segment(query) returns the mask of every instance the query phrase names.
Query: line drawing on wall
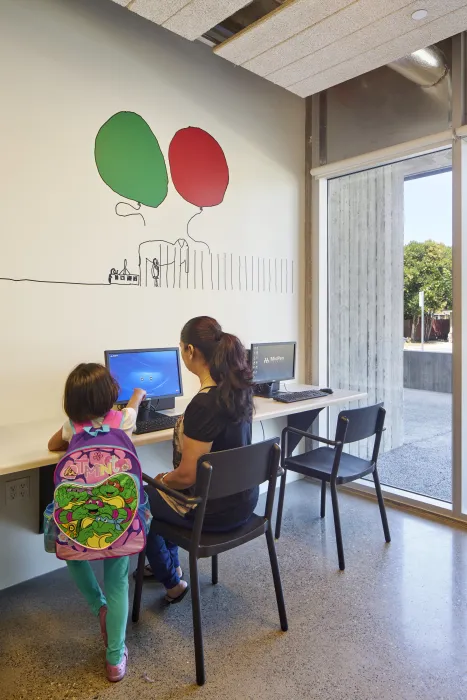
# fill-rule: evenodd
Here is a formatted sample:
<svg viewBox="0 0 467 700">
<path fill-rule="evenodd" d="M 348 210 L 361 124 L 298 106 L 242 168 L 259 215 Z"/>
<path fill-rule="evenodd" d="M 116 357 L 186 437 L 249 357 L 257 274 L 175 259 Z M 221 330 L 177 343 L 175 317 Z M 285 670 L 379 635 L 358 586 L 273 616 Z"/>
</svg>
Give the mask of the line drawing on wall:
<svg viewBox="0 0 467 700">
<path fill-rule="evenodd" d="M 127 265 L 127 261 L 125 258 L 123 269 L 120 271 L 114 268 L 111 268 L 108 280 L 109 284 L 115 284 L 127 286 L 129 285 L 132 286 L 140 284 L 140 275 L 129 272 Z"/>
<path fill-rule="evenodd" d="M 201 128 L 190 126 L 177 131 L 169 144 L 168 159 L 170 174 L 175 191 L 187 202 L 198 209 L 189 218 L 186 225 L 186 236 L 172 241 L 159 237 L 152 238 L 146 234 L 145 240 L 134 243 L 134 259 L 129 254 L 121 266 L 111 266 L 100 281 L 47 280 L 25 277 L 0 277 L 0 281 L 68 285 L 145 287 L 215 291 L 237 291 L 294 293 L 294 261 L 283 258 L 275 258 L 233 253 L 225 251 L 213 252 L 209 244 L 200 237 L 198 224 L 195 238 L 192 231 L 194 221 L 202 222 L 205 209 L 222 204 L 230 181 L 229 167 L 223 149 L 213 136 Z M 166 200 L 169 186 L 169 176 L 165 158 L 155 135 L 143 117 L 132 111 L 121 111 L 114 114 L 98 129 L 94 144 L 94 161 L 101 180 L 122 199 L 114 204 L 115 215 L 121 219 L 139 216 L 147 229 L 144 207 L 156 209 Z"/>
<path fill-rule="evenodd" d="M 260 293 L 293 294 L 293 261 L 287 258 L 266 258 L 255 256 L 245 256 L 224 252 L 217 253 L 189 249 L 184 239 L 179 239 L 173 244 L 162 240 L 146 241 L 140 245 L 140 255 L 141 273 L 134 273 L 129 270 L 126 259 L 122 270 L 112 268 L 109 275 L 109 283 L 130 286 L 152 287 L 168 289 L 206 290 L 224 292 L 238 291 Z"/>
<path fill-rule="evenodd" d="M 115 206 L 115 213 L 119 216 L 123 218 L 134 216 L 140 216 L 143 222 L 144 226 L 146 226 L 146 221 L 143 215 L 140 210 L 141 204 L 134 206 L 126 202 L 120 201 Z M 124 207 L 128 207 L 133 210 L 131 213 L 128 209 L 124 209 Z"/>
</svg>

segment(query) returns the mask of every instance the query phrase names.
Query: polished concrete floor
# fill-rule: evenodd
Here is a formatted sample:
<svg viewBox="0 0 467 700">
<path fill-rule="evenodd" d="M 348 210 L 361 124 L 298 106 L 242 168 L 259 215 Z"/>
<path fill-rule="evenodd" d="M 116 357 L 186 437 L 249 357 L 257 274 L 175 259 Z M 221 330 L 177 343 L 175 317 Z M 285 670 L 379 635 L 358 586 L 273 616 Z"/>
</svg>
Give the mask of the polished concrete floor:
<svg viewBox="0 0 467 700">
<path fill-rule="evenodd" d="M 201 690 L 195 687 L 190 601 L 160 609 L 162 590 L 157 584 L 145 584 L 141 621 L 136 626 L 129 622 L 127 643 L 130 651 L 129 672 L 124 681 L 112 687 L 103 675 L 104 656 L 96 621 L 91 617 L 62 570 L 0 593 L 0 700 L 147 700 L 197 697 L 209 700 L 316 700 L 464 700 L 467 696 L 467 532 L 396 509 L 388 509 L 393 542 L 385 546 L 377 505 L 373 501 L 342 493 L 341 512 L 348 569 L 343 573 L 338 572 L 330 502 L 327 520 L 319 519 L 319 489 L 313 484 L 301 480 L 288 486 L 282 536 L 277 546 L 289 619 L 289 632 L 280 633 L 265 541 L 259 540 L 220 557 L 218 587 L 210 585 L 208 561 L 202 563 L 202 589 L 207 683 Z"/>
<path fill-rule="evenodd" d="M 445 393 L 406 389 L 404 393 L 403 416 L 404 442 L 402 446 L 380 456 L 379 463 L 381 483 L 448 502 L 452 502 L 452 395 Z"/>
</svg>

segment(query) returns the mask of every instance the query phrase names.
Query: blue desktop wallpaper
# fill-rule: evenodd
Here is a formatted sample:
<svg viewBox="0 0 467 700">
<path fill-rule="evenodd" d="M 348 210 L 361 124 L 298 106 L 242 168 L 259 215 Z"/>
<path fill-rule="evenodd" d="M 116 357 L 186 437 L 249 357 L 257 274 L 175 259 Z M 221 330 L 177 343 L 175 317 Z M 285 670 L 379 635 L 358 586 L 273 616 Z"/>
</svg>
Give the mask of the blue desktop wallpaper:
<svg viewBox="0 0 467 700">
<path fill-rule="evenodd" d="M 124 402 L 129 400 L 135 388 L 141 388 L 146 390 L 148 398 L 155 398 L 163 396 L 181 396 L 181 390 L 178 373 L 177 351 L 173 350 L 166 351 L 148 352 L 113 353 L 108 356 L 109 368 L 112 375 L 118 382 L 120 386 L 119 402 Z"/>
</svg>

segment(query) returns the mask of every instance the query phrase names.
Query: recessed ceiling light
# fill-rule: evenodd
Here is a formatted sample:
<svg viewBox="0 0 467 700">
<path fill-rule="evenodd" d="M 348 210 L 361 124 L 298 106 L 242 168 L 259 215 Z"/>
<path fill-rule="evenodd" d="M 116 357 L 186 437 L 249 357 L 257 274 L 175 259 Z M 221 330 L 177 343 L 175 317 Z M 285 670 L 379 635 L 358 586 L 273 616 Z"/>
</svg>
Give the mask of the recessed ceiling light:
<svg viewBox="0 0 467 700">
<path fill-rule="evenodd" d="M 428 14 L 428 11 L 424 9 L 420 9 L 413 12 L 411 16 L 413 20 L 418 21 L 419 21 L 426 18 Z"/>
</svg>

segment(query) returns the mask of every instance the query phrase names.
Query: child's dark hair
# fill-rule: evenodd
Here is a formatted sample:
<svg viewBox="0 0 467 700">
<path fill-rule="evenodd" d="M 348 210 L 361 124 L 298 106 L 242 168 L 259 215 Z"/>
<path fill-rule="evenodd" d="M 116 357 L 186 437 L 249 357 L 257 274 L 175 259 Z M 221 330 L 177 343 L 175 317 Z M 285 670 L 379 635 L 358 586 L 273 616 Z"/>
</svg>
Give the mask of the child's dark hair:
<svg viewBox="0 0 467 700">
<path fill-rule="evenodd" d="M 215 319 L 205 316 L 200 316 L 192 319 L 186 323 L 181 332 L 181 341 L 186 345 L 191 345 L 201 353 L 207 362 L 212 379 L 216 382 L 218 389 L 218 400 L 219 408 L 224 411 L 234 421 L 251 420 L 253 409 L 252 371 L 247 360 L 247 354 L 244 346 L 236 336 L 223 332 L 221 327 Z"/>
<path fill-rule="evenodd" d="M 106 367 L 97 363 L 81 363 L 71 372 L 66 381 L 64 395 L 64 411 L 72 422 L 81 423 L 104 416 L 110 411 L 117 400 L 119 393 L 119 386 Z"/>
</svg>

